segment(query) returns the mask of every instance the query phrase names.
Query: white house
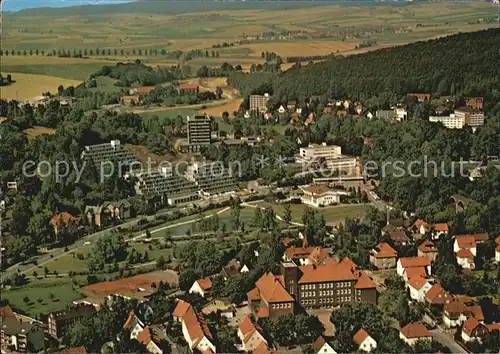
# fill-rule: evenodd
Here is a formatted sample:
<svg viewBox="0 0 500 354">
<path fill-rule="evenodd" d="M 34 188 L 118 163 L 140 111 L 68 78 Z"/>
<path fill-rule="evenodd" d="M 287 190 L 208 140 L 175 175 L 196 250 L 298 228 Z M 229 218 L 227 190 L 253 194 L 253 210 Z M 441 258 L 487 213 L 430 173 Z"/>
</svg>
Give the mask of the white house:
<svg viewBox="0 0 500 354">
<path fill-rule="evenodd" d="M 211 292 L 212 288 L 212 282 L 210 279 L 206 278 L 207 279 L 200 279 L 195 281 L 189 290 L 190 295 L 191 294 L 197 294 L 204 298 L 208 296 Z"/>
<path fill-rule="evenodd" d="M 341 201 L 341 196 L 349 195 L 348 191 L 341 190 L 337 190 L 327 187 L 329 186 L 316 184 L 317 185 L 312 185 L 301 188 L 304 194 L 301 198 L 301 201 L 306 204 L 316 207 L 326 206 L 330 205 L 339 204 Z"/>
<path fill-rule="evenodd" d="M 407 284 L 410 292 L 410 297 L 414 300 L 421 302 L 425 302 L 425 295 L 432 287 L 432 285 L 427 279 L 420 276 L 416 276 L 409 279 Z"/>
<path fill-rule="evenodd" d="M 130 332 L 130 339 L 136 339 L 139 333 L 143 331 L 145 327 L 145 324 L 135 315 L 134 311 L 130 311 L 127 319 L 124 325 L 123 326 L 124 329 L 128 329 Z"/>
<path fill-rule="evenodd" d="M 331 345 L 327 342 L 326 341 L 323 336 L 320 336 L 311 346 L 312 352 L 315 354 L 337 354 L 337 353 Z"/>
<path fill-rule="evenodd" d="M 449 227 L 447 223 L 438 223 L 431 225 L 431 232 L 432 238 L 433 240 L 437 240 L 441 238 L 443 236 L 447 236 L 449 231 Z"/>
<path fill-rule="evenodd" d="M 244 318 L 239 326 L 237 334 L 242 342 L 242 350 L 246 352 L 251 352 L 255 350 L 263 341 L 268 345 L 267 341 L 263 335 L 260 327 L 252 322 L 251 318 L 247 314 Z"/>
<path fill-rule="evenodd" d="M 282 106 L 284 105 L 280 105 L 279 109 L 278 107 L 278 112 L 282 114 L 285 113 L 286 109 Z"/>
<path fill-rule="evenodd" d="M 432 335 L 430 331 L 421 323 L 417 322 L 418 323 L 410 323 L 404 327 L 400 331 L 400 338 L 406 343 L 411 346 L 415 345 L 417 341 L 432 341 Z"/>
<path fill-rule="evenodd" d="M 353 336 L 353 340 L 358 346 L 358 350 L 364 352 L 369 353 L 377 348 L 377 342 L 369 335 L 367 331 L 362 328 Z"/>
<path fill-rule="evenodd" d="M 428 275 L 431 275 L 431 263 L 429 258 L 425 257 L 403 257 L 398 260 L 397 265 L 397 274 L 401 276 L 403 276 L 405 272 L 405 270 L 409 268 L 424 267 Z"/>
<path fill-rule="evenodd" d="M 196 312 L 191 305 L 189 308 L 182 319 L 182 333 L 191 350 L 196 349 L 203 352 L 210 350 L 214 353 L 216 352 L 216 348 L 214 344 L 214 340 L 212 335 L 203 315 Z"/>
<path fill-rule="evenodd" d="M 456 235 L 453 247 L 456 257 L 457 262 L 462 268 L 469 269 L 475 269 L 475 259 L 477 251 L 476 244 L 476 239 L 475 235 Z"/>
</svg>

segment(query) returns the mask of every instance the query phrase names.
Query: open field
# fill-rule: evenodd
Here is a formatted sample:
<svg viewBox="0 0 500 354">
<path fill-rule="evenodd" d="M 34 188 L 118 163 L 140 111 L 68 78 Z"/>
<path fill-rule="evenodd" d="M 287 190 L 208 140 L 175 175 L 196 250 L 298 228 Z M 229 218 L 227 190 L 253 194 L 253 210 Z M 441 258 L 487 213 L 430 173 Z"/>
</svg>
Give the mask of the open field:
<svg viewBox="0 0 500 354">
<path fill-rule="evenodd" d="M 3 99 L 34 100 L 38 97 L 41 97 L 42 93 L 49 91 L 49 92 L 53 93 L 57 92 L 57 87 L 61 85 L 65 86 L 76 85 L 80 83 L 80 81 L 51 76 L 30 74 L 24 74 L 11 71 L 2 71 L 2 75 L 11 74 L 13 79 L 15 82 L 7 86 L 0 86 L 0 97 Z M 2 70 L 5 68 L 2 64 Z"/>
<path fill-rule="evenodd" d="M 324 3 L 309 6 L 307 10 L 290 5 L 265 5 L 241 4 L 237 6 L 199 5 L 209 7 L 203 12 L 191 12 L 177 13 L 173 10 L 147 13 L 147 9 L 129 13 L 126 6 L 114 8 L 114 12 L 106 11 L 90 15 L 76 10 L 31 12 L 4 15 L 2 44 L 3 48 L 17 51 L 34 50 L 49 52 L 60 49 L 71 50 L 94 50 L 106 50 L 105 55 L 94 56 L 91 63 L 87 60 L 87 66 L 98 64 L 94 58 L 102 59 L 129 60 L 147 49 L 183 50 L 204 49 L 212 50 L 212 46 L 238 42 L 245 39 L 250 42 L 216 49 L 220 54 L 220 58 L 201 58 L 193 60 L 192 64 L 229 61 L 234 64 L 248 64 L 252 62 L 262 61 L 261 52 L 272 51 L 282 56 L 321 55 L 332 53 L 352 53 L 356 45 L 368 39 L 377 41 L 373 48 L 438 37 L 462 31 L 472 31 L 495 26 L 496 8 L 489 3 L 437 3 L 389 4 L 372 3 L 349 5 Z M 174 65 L 177 60 L 159 56 L 149 57 L 152 64 L 163 65 Z M 275 36 L 263 38 L 264 32 L 274 32 Z M 297 35 L 289 35 L 285 31 L 296 31 Z M 72 74 L 58 75 L 53 76 L 67 77 Z M 40 73 L 41 67 L 34 73 Z M 115 48 L 118 55 L 114 55 Z"/>
<path fill-rule="evenodd" d="M 26 129 L 25 128 L 24 133 L 29 137 L 27 138 L 33 139 L 41 135 L 45 134 L 50 135 L 54 135 L 56 132 L 56 130 L 51 128 L 41 127 L 34 127 Z"/>
<path fill-rule="evenodd" d="M 74 288 L 69 278 L 48 278 L 35 281 L 21 288 L 6 290 L 2 290 L 2 298 L 6 299 L 15 309 L 19 309 L 32 316 L 39 314 L 46 313 L 63 308 L 70 304 L 74 301 L 83 298 L 78 290 Z M 25 302 L 25 297 L 27 297 L 28 302 Z M 55 297 L 51 300 L 51 294 Z M 40 303 L 38 299 L 42 300 Z"/>
<path fill-rule="evenodd" d="M 339 205 L 320 208 L 313 208 L 323 215 L 327 224 L 338 224 L 348 218 L 361 217 L 365 215 L 369 208 L 369 204 L 343 204 Z M 302 215 L 307 205 L 303 204 L 291 204 L 292 217 L 292 221 L 302 223 Z M 266 202 L 260 202 L 258 205 L 262 207 L 272 207 L 278 215 L 283 216 L 284 214 L 284 208 L 282 204 L 270 204 Z"/>
</svg>

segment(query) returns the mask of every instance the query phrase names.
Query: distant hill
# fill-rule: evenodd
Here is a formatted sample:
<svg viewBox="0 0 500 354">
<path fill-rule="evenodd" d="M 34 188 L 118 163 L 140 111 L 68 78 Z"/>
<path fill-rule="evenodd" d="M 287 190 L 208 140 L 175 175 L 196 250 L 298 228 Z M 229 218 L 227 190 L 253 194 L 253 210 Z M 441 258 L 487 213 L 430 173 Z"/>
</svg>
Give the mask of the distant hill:
<svg viewBox="0 0 500 354">
<path fill-rule="evenodd" d="M 277 97 L 286 96 L 290 99 L 320 95 L 328 95 L 365 100 L 374 96 L 402 95 L 411 92 L 423 92 L 445 94 L 461 93 L 483 95 L 492 93 L 500 94 L 500 67 L 498 59 L 500 55 L 500 29 L 491 29 L 476 32 L 462 33 L 438 39 L 409 44 L 346 57 L 336 56 L 329 60 L 298 69 L 295 68 L 279 75 L 266 74 L 237 74 L 231 79 L 234 86 L 246 93 L 257 90 L 272 90 Z"/>
</svg>

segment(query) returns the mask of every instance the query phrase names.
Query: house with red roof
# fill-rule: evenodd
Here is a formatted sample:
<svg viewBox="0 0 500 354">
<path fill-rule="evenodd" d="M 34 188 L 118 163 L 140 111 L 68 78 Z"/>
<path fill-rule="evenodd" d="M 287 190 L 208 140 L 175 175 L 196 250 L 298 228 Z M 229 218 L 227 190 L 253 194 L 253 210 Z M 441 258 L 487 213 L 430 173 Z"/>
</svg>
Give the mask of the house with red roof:
<svg viewBox="0 0 500 354">
<path fill-rule="evenodd" d="M 415 276 L 408 279 L 407 284 L 410 293 L 410 297 L 414 300 L 421 302 L 425 302 L 425 294 L 431 289 L 432 285 L 427 279 L 421 276 Z"/>
<path fill-rule="evenodd" d="M 397 264 L 397 274 L 401 276 L 405 276 L 405 272 L 407 272 L 412 268 L 420 268 L 419 273 L 420 275 L 423 269 L 423 274 L 431 275 L 431 261 L 426 257 L 404 257 L 398 259 Z M 408 279 L 412 277 L 407 275 L 405 278 Z"/>
<path fill-rule="evenodd" d="M 400 338 L 406 343 L 411 346 L 413 346 L 419 341 L 432 341 L 432 335 L 430 331 L 420 322 L 410 323 L 400 329 Z"/>
<path fill-rule="evenodd" d="M 314 246 L 309 247 L 307 243 L 307 239 L 304 239 L 303 247 L 295 247 L 293 246 L 286 249 L 283 256 L 283 260 L 286 262 L 292 262 L 296 263 L 300 265 L 309 265 L 313 264 L 316 265 L 325 264 L 330 258 L 328 251 L 320 247 Z"/>
<path fill-rule="evenodd" d="M 77 232 L 81 222 L 81 218 L 75 217 L 71 214 L 67 212 L 63 212 L 56 214 L 51 218 L 50 223 L 54 230 L 55 235 L 66 235 L 73 234 Z"/>
<path fill-rule="evenodd" d="M 191 294 L 197 294 L 204 298 L 210 296 L 212 289 L 212 283 L 211 279 L 207 278 L 203 278 L 205 279 L 199 279 L 195 281 L 189 290 L 190 295 Z"/>
<path fill-rule="evenodd" d="M 456 235 L 454 243 L 454 250 L 457 262 L 462 268 L 471 269 L 475 269 L 475 259 L 477 251 L 477 244 L 485 242 L 488 240 L 488 234 L 484 233 L 468 235 Z"/>
<path fill-rule="evenodd" d="M 432 241 L 428 240 L 419 245 L 418 250 L 418 257 L 425 257 L 429 258 L 430 261 L 433 262 L 435 261 L 438 255 L 438 250 L 436 246 Z"/>
<path fill-rule="evenodd" d="M 380 242 L 377 246 L 370 250 L 370 263 L 379 269 L 387 269 L 395 267 L 397 259 L 398 254 L 396 250 L 389 245 L 389 244 L 385 242 Z"/>
<path fill-rule="evenodd" d="M 439 240 L 442 236 L 447 236 L 449 231 L 449 227 L 447 223 L 436 223 L 432 225 L 431 226 L 431 236 L 432 240 Z"/>
<path fill-rule="evenodd" d="M 483 324 L 473 317 L 469 317 L 465 322 L 462 329 L 461 336 L 464 342 L 475 341 L 479 341 L 487 335 L 489 331 L 487 327 Z"/>
<path fill-rule="evenodd" d="M 271 273 L 267 273 L 257 280 L 255 288 L 254 288 L 247 293 L 248 304 L 253 313 L 260 318 L 276 318 L 282 315 L 293 314 L 295 313 L 295 300 L 285 288 L 284 283 L 283 276 L 278 276 Z"/>
<path fill-rule="evenodd" d="M 180 83 L 178 89 L 180 95 L 194 95 L 199 93 L 199 85 L 195 83 Z"/>
<path fill-rule="evenodd" d="M 442 288 L 442 286 L 438 283 L 436 283 L 432 285 L 432 287 L 426 292 L 425 296 L 425 300 L 430 304 L 437 305 L 443 305 L 453 300 L 453 295 L 452 295 Z"/>
<path fill-rule="evenodd" d="M 447 328 L 452 328 L 457 327 L 463 324 L 469 317 L 473 317 L 477 320 L 482 323 L 484 322 L 484 315 L 481 306 L 473 305 L 468 305 L 463 301 L 459 298 L 455 298 L 454 300 L 449 302 L 444 305 L 443 318 L 443 322 Z"/>
<path fill-rule="evenodd" d="M 317 354 L 337 354 L 337 353 L 331 345 L 331 344 L 327 342 L 323 336 L 319 336 L 316 340 L 311 346 L 312 353 Z"/>
<path fill-rule="evenodd" d="M 137 341 L 145 346 L 148 352 L 148 353 L 155 354 L 162 354 L 163 352 L 160 346 L 160 337 L 156 334 L 153 331 L 149 326 L 147 326 L 137 335 L 136 339 Z"/>
<path fill-rule="evenodd" d="M 427 234 L 430 230 L 431 229 L 429 224 L 423 220 L 418 218 L 412 226 L 412 231 L 421 235 L 423 235 Z"/>
<path fill-rule="evenodd" d="M 209 351 L 216 352 L 215 342 L 211 331 L 202 312 L 197 312 L 190 303 L 181 319 L 183 335 L 191 350 L 197 349 L 201 352 Z M 183 312 L 185 305 L 184 303 L 177 314 L 177 315 Z M 174 311 L 174 316 L 176 315 L 175 311 L 179 305 L 179 303 Z"/>
<path fill-rule="evenodd" d="M 129 332 L 130 330 L 130 338 L 132 339 L 136 339 L 140 332 L 142 332 L 146 326 L 145 325 L 135 314 L 134 311 L 130 311 L 127 319 L 123 326 L 123 328 L 128 330 Z"/>
<path fill-rule="evenodd" d="M 263 334 L 262 330 L 260 326 L 254 323 L 249 315 L 246 315 L 243 319 L 239 326 L 237 334 L 240 339 L 242 343 L 242 351 L 249 352 L 253 351 L 263 342 L 268 346 L 269 344 L 265 338 Z"/>
<path fill-rule="evenodd" d="M 177 303 L 175 308 L 173 312 L 173 316 L 174 320 L 178 322 L 182 322 L 182 319 L 185 315 L 191 306 L 188 302 L 181 300 L 180 299 Z"/>
<path fill-rule="evenodd" d="M 362 328 L 357 331 L 353 337 L 354 344 L 355 343 L 358 347 L 358 351 L 369 353 L 377 348 L 377 343 L 374 338 L 370 336 L 368 332 L 363 328 Z"/>
</svg>

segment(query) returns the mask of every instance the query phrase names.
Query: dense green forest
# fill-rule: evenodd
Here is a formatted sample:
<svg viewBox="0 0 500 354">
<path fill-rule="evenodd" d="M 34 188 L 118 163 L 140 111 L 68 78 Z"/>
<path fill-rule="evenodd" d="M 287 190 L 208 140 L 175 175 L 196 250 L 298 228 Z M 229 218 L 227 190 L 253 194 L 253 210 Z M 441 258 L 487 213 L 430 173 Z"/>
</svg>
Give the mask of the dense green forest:
<svg viewBox="0 0 500 354">
<path fill-rule="evenodd" d="M 297 66 L 281 74 L 260 73 L 250 74 L 235 73 L 229 82 L 244 93 L 269 91 L 281 99 L 304 99 L 314 95 L 355 99 L 364 101 L 377 96 L 382 105 L 393 104 L 392 100 L 412 92 L 430 93 L 436 95 L 464 94 L 469 95 L 484 95 L 490 109 L 497 105 L 500 97 L 500 68 L 498 61 L 500 46 L 500 28 L 454 35 L 448 37 L 400 46 L 347 57 L 337 56 L 323 62 L 301 67 Z"/>
</svg>

